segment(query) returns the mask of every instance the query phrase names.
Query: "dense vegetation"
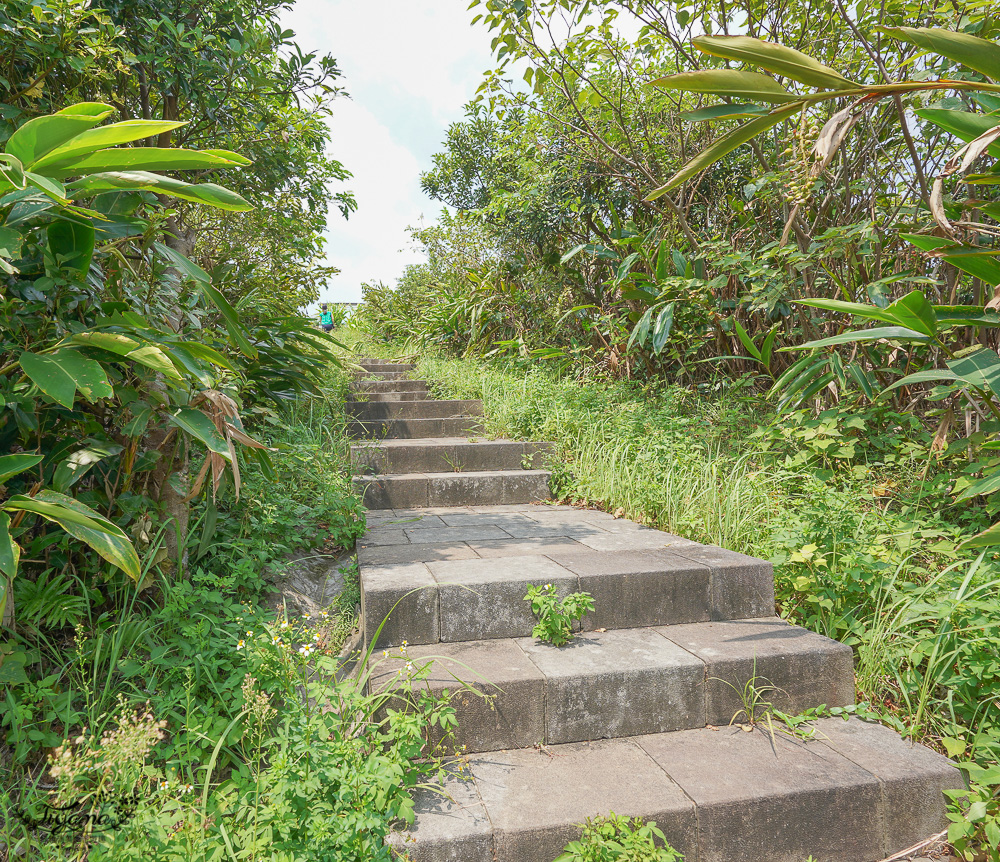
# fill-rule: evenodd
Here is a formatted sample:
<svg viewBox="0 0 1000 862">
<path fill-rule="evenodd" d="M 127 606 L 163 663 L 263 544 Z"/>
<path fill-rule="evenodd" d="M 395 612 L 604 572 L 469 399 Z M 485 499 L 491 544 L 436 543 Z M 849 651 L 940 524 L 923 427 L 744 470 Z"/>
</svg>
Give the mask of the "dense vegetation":
<svg viewBox="0 0 1000 862">
<path fill-rule="evenodd" d="M 348 552 L 364 526 L 363 510 L 348 481 L 344 404 L 347 380 L 334 343 L 303 312 L 332 270 L 321 261 L 328 209 L 351 213 L 353 197 L 330 191 L 329 181 L 350 175 L 327 151 L 329 105 L 341 91 L 334 59 L 303 54 L 279 23 L 282 0 L 11 0 L 0 11 L 0 698 L 0 859 L 387 859 L 389 825 L 412 814 L 411 787 L 439 767 L 423 748 L 423 724 L 451 720 L 447 703 L 422 697 L 410 715 L 385 714 L 387 696 L 366 693 L 365 679 L 342 679 L 340 652 L 355 623 L 359 582 Z M 344 589 L 294 610 L 275 597 L 275 582 L 293 558 L 324 558 Z M 407 691 L 419 675 L 402 675 L 394 687 Z"/>
<path fill-rule="evenodd" d="M 766 557 L 775 562 L 780 614 L 855 646 L 860 699 L 883 720 L 968 762 L 976 797 L 957 806 L 951 840 L 970 859 L 976 842 L 1000 848 L 1000 715 L 996 693 L 1000 684 L 1000 524 L 1000 356 L 998 352 L 1000 197 L 1000 24 L 987 4 L 954 5 L 934 2 L 729 4 L 708 0 L 667 5 L 639 0 L 480 2 L 472 5 L 492 34 L 497 68 L 485 76 L 464 120 L 452 126 L 422 183 L 427 194 L 449 206 L 436 225 L 412 231 L 428 255 L 393 286 L 370 284 L 354 324 L 374 348 L 423 356 L 420 369 L 453 397 L 484 397 L 495 431 L 558 441 L 568 466 L 556 469 L 556 490 L 689 536 Z"/>
</svg>

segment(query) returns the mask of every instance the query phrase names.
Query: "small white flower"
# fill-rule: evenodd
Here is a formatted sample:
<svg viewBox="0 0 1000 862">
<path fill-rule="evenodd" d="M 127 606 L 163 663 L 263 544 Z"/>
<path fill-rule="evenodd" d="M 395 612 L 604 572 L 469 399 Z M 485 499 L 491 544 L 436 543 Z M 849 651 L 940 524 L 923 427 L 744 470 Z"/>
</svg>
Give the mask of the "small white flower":
<svg viewBox="0 0 1000 862">
<path fill-rule="evenodd" d="M 286 620 L 285 620 L 281 622 L 280 627 L 283 631 L 289 627 L 290 623 Z"/>
<path fill-rule="evenodd" d="M 237 651 L 241 650 L 244 648 L 245 644 L 243 639 L 240 639 L 238 642 L 236 647 Z"/>
<path fill-rule="evenodd" d="M 389 654 L 388 650 L 383 650 L 382 653 L 383 657 L 386 658 L 387 658 Z"/>
<path fill-rule="evenodd" d="M 169 789 L 170 783 L 168 780 L 165 779 L 160 781 L 158 786 L 160 790 L 165 790 Z"/>
<path fill-rule="evenodd" d="M 248 637 L 252 637 L 252 632 L 248 630 L 247 632 L 246 630 L 246 636 Z"/>
<path fill-rule="evenodd" d="M 551 589 L 551 584 L 549 583 L 545 585 L 545 589 L 547 590 Z"/>
<path fill-rule="evenodd" d="M 311 655 L 312 651 L 313 651 L 311 647 L 307 646 L 301 646 L 298 651 L 300 655 L 307 658 Z"/>
<path fill-rule="evenodd" d="M 413 672 L 413 666 L 412 662 L 407 661 L 405 667 L 407 673 L 409 674 Z"/>
<path fill-rule="evenodd" d="M 189 784 L 185 784 L 181 786 L 181 793 L 186 794 L 190 793 L 194 790 L 193 785 Z"/>
</svg>

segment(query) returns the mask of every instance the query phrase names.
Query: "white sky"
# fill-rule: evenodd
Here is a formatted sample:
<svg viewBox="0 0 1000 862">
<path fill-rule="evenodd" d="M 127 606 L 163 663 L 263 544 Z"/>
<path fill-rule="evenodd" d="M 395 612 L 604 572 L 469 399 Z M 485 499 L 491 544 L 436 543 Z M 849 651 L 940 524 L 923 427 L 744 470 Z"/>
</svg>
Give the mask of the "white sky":
<svg viewBox="0 0 1000 862">
<path fill-rule="evenodd" d="M 328 218 L 327 260 L 342 270 L 321 293 L 321 301 L 360 301 L 362 281 L 393 283 L 406 265 L 422 258 L 410 245 L 406 226 L 435 221 L 442 205 L 423 196 L 418 175 L 431 167 L 431 155 L 440 149 L 449 123 L 462 119 L 464 104 L 473 98 L 483 72 L 491 66 L 490 35 L 485 27 L 469 25 L 476 11 L 468 11 L 469 0 L 373 0 L 369 2 L 338 0 L 297 0 L 293 9 L 282 16 L 282 23 L 293 31 L 304 52 L 332 53 L 343 73 L 341 81 L 352 98 L 336 101 L 330 123 L 333 134 L 331 151 L 355 176 L 342 186 L 355 192 L 359 208 L 346 222 L 334 207 Z"/>
</svg>

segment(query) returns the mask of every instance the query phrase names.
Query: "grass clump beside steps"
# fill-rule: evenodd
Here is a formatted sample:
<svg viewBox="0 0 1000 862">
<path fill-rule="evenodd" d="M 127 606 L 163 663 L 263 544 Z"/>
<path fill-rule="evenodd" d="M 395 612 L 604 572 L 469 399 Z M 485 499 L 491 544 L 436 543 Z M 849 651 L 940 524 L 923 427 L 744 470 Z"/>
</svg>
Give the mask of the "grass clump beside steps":
<svg viewBox="0 0 1000 862">
<path fill-rule="evenodd" d="M 556 496 L 596 506 L 685 537 L 773 561 L 778 611 L 789 620 L 849 644 L 856 652 L 858 697 L 894 727 L 961 760 L 995 761 L 1000 749 L 1000 568 L 994 556 L 958 551 L 959 543 L 979 529 L 982 514 L 948 506 L 939 475 L 927 465 L 928 436 L 910 418 L 874 408 L 863 414 L 799 411 L 776 418 L 767 403 L 739 386 L 716 392 L 557 376 L 543 367 L 424 355 L 417 358 L 419 376 L 430 380 L 438 397 L 483 399 L 488 433 L 557 443 L 558 455 L 552 466 Z"/>
</svg>

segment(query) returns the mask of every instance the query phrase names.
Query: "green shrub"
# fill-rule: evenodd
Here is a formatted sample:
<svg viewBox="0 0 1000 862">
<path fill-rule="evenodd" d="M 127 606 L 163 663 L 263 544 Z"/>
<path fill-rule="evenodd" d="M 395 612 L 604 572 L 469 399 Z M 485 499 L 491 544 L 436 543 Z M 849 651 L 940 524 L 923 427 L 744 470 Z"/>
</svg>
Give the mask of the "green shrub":
<svg viewBox="0 0 1000 862">
<path fill-rule="evenodd" d="M 665 837 L 653 821 L 645 822 L 640 818 L 631 819 L 611 813 L 607 817 L 588 818 L 583 826 L 580 840 L 568 843 L 563 853 L 553 862 L 676 862 L 683 859 L 682 855 L 665 842 Z M 662 843 L 657 846 L 657 839 Z"/>
</svg>

